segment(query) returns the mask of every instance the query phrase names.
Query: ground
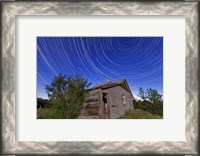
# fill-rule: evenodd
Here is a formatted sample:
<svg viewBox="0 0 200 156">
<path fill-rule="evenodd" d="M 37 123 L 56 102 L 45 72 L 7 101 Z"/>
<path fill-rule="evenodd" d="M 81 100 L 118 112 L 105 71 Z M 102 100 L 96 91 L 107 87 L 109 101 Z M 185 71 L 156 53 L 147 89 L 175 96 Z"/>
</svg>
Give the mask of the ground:
<svg viewBox="0 0 200 156">
<path fill-rule="evenodd" d="M 119 118 L 120 119 L 162 119 L 162 116 L 153 115 L 150 113 L 146 111 L 140 110 L 132 110 L 134 111 L 130 111 L 126 113 L 126 114 Z M 55 119 L 53 110 L 50 108 L 44 108 L 40 109 L 37 109 L 37 119 Z"/>
<path fill-rule="evenodd" d="M 162 119 L 162 116 L 154 115 L 146 111 L 140 110 L 138 109 L 137 111 L 136 109 L 131 111 L 124 113 L 126 114 L 119 118 L 120 119 Z"/>
</svg>

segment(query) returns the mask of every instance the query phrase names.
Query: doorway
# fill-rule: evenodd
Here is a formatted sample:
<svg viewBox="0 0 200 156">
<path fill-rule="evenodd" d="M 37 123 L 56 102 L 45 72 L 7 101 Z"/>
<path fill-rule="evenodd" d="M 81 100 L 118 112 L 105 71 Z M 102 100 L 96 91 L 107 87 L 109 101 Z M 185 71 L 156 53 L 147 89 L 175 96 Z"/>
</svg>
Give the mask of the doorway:
<svg viewBox="0 0 200 156">
<path fill-rule="evenodd" d="M 109 117 L 109 110 L 110 112 L 109 104 L 108 93 L 103 93 L 103 118 L 108 119 Z"/>
</svg>

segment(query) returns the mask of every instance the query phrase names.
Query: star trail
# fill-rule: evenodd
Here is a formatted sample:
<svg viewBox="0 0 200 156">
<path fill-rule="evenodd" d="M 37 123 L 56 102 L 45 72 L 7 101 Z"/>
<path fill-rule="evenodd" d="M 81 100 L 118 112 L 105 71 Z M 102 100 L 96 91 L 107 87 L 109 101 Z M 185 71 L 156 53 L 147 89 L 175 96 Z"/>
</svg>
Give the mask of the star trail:
<svg viewBox="0 0 200 156">
<path fill-rule="evenodd" d="M 112 81 L 126 78 L 134 96 L 137 98 L 139 87 L 156 89 L 161 95 L 163 91 L 163 37 L 37 37 L 37 97 L 48 98 L 44 88 L 46 84 L 50 84 L 54 77 L 60 74 L 66 74 L 69 76 L 79 74 L 92 83 L 91 86 L 102 83 L 104 83 L 108 80 Z"/>
</svg>

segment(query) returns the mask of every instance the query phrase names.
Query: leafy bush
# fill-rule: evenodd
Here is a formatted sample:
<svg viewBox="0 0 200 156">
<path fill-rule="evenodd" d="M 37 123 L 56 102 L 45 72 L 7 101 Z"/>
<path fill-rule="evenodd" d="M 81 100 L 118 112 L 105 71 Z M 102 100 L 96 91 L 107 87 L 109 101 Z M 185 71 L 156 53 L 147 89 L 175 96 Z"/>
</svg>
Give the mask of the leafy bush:
<svg viewBox="0 0 200 156">
<path fill-rule="evenodd" d="M 79 75 L 73 76 L 75 77 L 64 75 L 58 75 L 60 76 L 56 76 L 50 85 L 46 85 L 46 87 L 45 88 L 51 103 L 52 103 L 53 107 L 51 108 L 56 111 L 55 112 L 56 118 L 69 119 L 71 119 L 78 118 L 82 109 L 83 109 L 83 104 L 85 97 L 86 93 L 88 93 L 87 87 L 88 88 L 90 84 L 90 83 Z"/>
</svg>

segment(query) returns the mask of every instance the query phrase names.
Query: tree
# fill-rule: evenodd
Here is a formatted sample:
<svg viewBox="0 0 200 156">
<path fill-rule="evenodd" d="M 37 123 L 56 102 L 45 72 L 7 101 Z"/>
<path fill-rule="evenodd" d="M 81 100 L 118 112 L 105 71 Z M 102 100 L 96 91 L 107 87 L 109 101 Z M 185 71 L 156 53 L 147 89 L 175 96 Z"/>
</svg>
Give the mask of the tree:
<svg viewBox="0 0 200 156">
<path fill-rule="evenodd" d="M 90 85 L 90 83 L 79 75 L 74 76 L 74 77 L 60 74 L 60 75 L 55 77 L 51 84 L 52 85 L 46 85 L 45 88 L 49 98 L 54 107 L 56 117 L 59 118 L 66 118 L 70 119 L 77 118 L 80 114 L 80 113 L 83 108 L 83 104 L 85 97 L 85 96 L 88 91 L 89 90 L 87 90 Z"/>
<path fill-rule="evenodd" d="M 134 108 L 139 109 L 141 109 L 149 112 L 155 115 L 159 115 L 163 116 L 163 104 L 162 95 L 157 92 L 158 91 L 151 88 L 146 89 L 146 91 L 144 91 L 144 89 L 140 87 L 139 90 L 139 92 L 138 96 L 143 100 L 135 101 L 134 104 Z"/>
<path fill-rule="evenodd" d="M 139 89 L 139 94 L 138 95 L 142 100 L 146 100 L 146 95 L 144 90 L 141 86 Z"/>
<path fill-rule="evenodd" d="M 37 108 L 50 108 L 51 106 L 50 102 L 48 101 L 50 100 L 39 98 L 37 98 Z"/>
<path fill-rule="evenodd" d="M 151 88 L 148 88 L 145 92 L 144 90 L 141 86 L 139 89 L 139 93 L 138 96 L 143 100 L 147 100 L 153 103 L 157 102 L 161 102 L 162 100 L 162 95 L 157 92 L 158 91 Z"/>
<path fill-rule="evenodd" d="M 163 101 L 162 100 L 162 95 L 157 92 L 158 91 L 151 88 L 150 88 L 146 90 L 146 98 L 150 101 L 154 103 L 159 102 Z"/>
</svg>

